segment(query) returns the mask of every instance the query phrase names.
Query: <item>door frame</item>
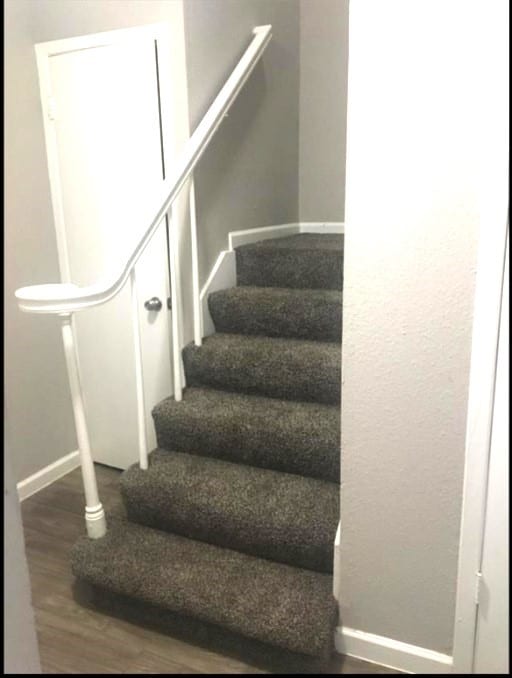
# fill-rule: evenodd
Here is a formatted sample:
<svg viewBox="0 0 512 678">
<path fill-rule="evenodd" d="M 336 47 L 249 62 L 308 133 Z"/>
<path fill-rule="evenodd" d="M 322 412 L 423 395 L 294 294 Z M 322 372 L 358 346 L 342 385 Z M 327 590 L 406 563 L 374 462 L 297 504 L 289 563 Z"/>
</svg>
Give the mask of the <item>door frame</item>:
<svg viewBox="0 0 512 678">
<path fill-rule="evenodd" d="M 59 266 L 62 282 L 72 282 L 70 272 L 65 230 L 62 195 L 59 175 L 58 148 L 55 127 L 50 123 L 56 113 L 52 90 L 49 63 L 50 57 L 68 52 L 130 42 L 138 38 L 159 40 L 166 48 L 168 55 L 174 37 L 169 23 L 157 23 L 50 41 L 36 44 L 35 49 L 39 81 L 51 198 L 56 235 Z M 181 129 L 176 123 L 178 116 L 173 113 L 175 104 L 181 101 L 188 120 L 188 97 L 176 97 L 172 102 L 167 87 L 160 92 L 160 102 L 162 117 L 162 133 L 164 157 L 170 159 L 173 148 L 180 140 Z M 170 83 L 179 82 L 181 78 L 172 79 L 182 60 L 178 58 L 174 67 L 167 59 L 159 60 L 159 72 L 161 79 L 168 78 Z M 183 35 L 180 34 L 178 44 L 183 43 Z"/>
<path fill-rule="evenodd" d="M 508 25 L 508 3 L 493 3 L 491 12 L 487 6 L 482 12 L 480 60 L 477 87 L 479 108 L 478 131 L 479 174 L 477 181 L 480 221 L 471 353 L 466 430 L 465 459 L 453 648 L 453 673 L 473 673 L 481 566 L 482 561 L 494 404 L 501 309 L 509 223 L 509 208 L 508 185 L 509 178 Z M 508 441 L 499 439 L 499 444 L 508 445 Z"/>
<path fill-rule="evenodd" d="M 158 41 L 158 59 L 157 63 L 159 83 L 168 82 L 170 86 L 158 87 L 164 173 L 161 196 L 163 200 L 166 193 L 165 187 L 179 153 L 190 136 L 188 104 L 188 91 L 183 12 L 177 21 L 154 23 L 38 43 L 34 45 L 38 73 L 51 201 L 54 219 L 58 259 L 61 282 L 72 282 L 65 228 L 62 187 L 60 182 L 57 131 L 52 122 L 58 115 L 53 97 L 50 62 L 52 56 L 74 51 L 151 40 Z M 167 223 L 169 228 L 176 229 L 177 239 L 181 239 L 188 226 L 188 200 L 190 181 L 176 201 L 172 216 Z M 145 399 L 145 429 L 147 438 L 152 425 L 151 404 Z M 167 337 L 169 349 L 169 367 L 172 374 L 172 324 L 169 315 Z M 146 320 L 143 313 L 138 313 L 139 335 L 143 340 Z M 170 262 L 172 238 L 167 237 L 167 257 Z M 171 376 L 168 395 L 173 395 L 173 380 Z M 73 331 L 77 347 L 76 327 L 73 322 Z M 166 265 L 167 275 L 170 276 L 170 266 Z M 146 383 L 142 383 L 142 391 L 146 392 Z M 160 206 L 155 204 L 155 213 Z M 164 299 L 164 314 L 167 307 Z M 173 284 L 169 276 L 169 287 Z M 182 344 L 181 337 L 177 337 L 178 341 Z M 142 369 L 144 381 L 144 363 Z"/>
<path fill-rule="evenodd" d="M 481 575 L 480 571 L 484 539 L 491 438 L 494 410 L 494 403 L 502 293 L 505 282 L 504 273 L 508 224 L 506 219 L 504 224 L 496 225 L 486 248 L 482 242 L 477 281 L 468 406 L 463 500 L 460 535 L 453 651 L 453 673 L 473 673 L 478 607 L 478 593 Z M 508 445 L 506 438 L 502 443 Z"/>
</svg>

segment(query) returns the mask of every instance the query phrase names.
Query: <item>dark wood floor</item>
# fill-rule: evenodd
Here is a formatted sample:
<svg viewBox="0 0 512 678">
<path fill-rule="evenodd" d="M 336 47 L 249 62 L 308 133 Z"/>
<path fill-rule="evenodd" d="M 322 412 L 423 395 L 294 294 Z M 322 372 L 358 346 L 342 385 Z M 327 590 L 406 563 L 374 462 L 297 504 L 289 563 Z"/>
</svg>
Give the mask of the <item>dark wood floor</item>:
<svg viewBox="0 0 512 678">
<path fill-rule="evenodd" d="M 209 649 L 188 643 L 161 632 L 134 624 L 127 620 L 109 615 L 76 602 L 72 592 L 73 577 L 70 570 L 69 551 L 75 540 L 84 533 L 84 513 L 82 485 L 80 471 L 76 470 L 21 503 L 23 523 L 42 667 L 44 673 L 133 673 L 168 673 L 173 674 L 196 673 L 216 674 L 227 673 L 273 673 L 240 660 Z M 389 669 L 347 657 L 335 655 L 327 673 L 343 674 L 400 673 Z M 119 501 L 118 483 L 119 471 L 103 466 L 96 466 L 100 496 L 106 509 Z"/>
</svg>

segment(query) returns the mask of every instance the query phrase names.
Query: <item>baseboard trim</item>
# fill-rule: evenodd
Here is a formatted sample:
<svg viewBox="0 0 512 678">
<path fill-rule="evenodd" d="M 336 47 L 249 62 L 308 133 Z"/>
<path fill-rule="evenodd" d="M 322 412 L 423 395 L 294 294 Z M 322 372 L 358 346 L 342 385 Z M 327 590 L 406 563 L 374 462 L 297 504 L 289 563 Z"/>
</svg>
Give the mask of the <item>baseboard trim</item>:
<svg viewBox="0 0 512 678">
<path fill-rule="evenodd" d="M 335 649 L 339 653 L 408 673 L 429 674 L 451 674 L 453 667 L 453 658 L 448 655 L 391 639 L 345 627 L 337 627 L 335 634 Z"/>
<path fill-rule="evenodd" d="M 203 324 L 203 336 L 205 337 L 215 333 L 215 328 L 208 307 L 208 297 L 210 293 L 221 289 L 225 289 L 236 286 L 236 257 L 234 251 L 224 250 L 219 255 L 213 267 L 207 280 L 200 293 L 200 300 Z"/>
<path fill-rule="evenodd" d="M 210 336 L 215 330 L 208 308 L 208 295 L 214 291 L 236 286 L 236 261 L 234 249 L 240 246 L 263 240 L 277 238 L 302 233 L 344 233 L 344 224 L 340 222 L 303 222 L 282 224 L 228 232 L 228 249 L 220 252 L 206 282 L 200 291 L 200 300 L 203 324 L 203 337 Z"/>
<path fill-rule="evenodd" d="M 331 233 L 344 234 L 344 222 L 298 222 L 296 223 L 291 223 L 275 225 L 237 231 L 233 231 L 228 234 L 229 251 L 239 246 L 263 240 L 301 233 Z"/>
<path fill-rule="evenodd" d="M 79 451 L 75 451 L 63 457 L 23 480 L 17 483 L 17 488 L 19 500 L 22 501 L 43 489 L 68 473 L 80 466 Z"/>
<path fill-rule="evenodd" d="M 289 223 L 287 224 L 273 225 L 245 230 L 233 231 L 228 234 L 229 244 L 229 251 L 239 246 L 263 240 L 277 238 L 295 234 L 300 232 L 300 225 L 297 223 Z"/>
<path fill-rule="evenodd" d="M 299 232 L 303 233 L 344 234 L 344 222 L 299 222 Z"/>
</svg>

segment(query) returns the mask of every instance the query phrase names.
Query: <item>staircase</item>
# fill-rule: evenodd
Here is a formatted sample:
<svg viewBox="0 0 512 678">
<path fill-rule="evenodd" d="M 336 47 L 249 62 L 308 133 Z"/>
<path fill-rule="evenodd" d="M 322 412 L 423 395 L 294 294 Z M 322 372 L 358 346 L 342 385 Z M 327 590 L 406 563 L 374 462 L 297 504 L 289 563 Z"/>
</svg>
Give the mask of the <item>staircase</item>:
<svg viewBox="0 0 512 678">
<path fill-rule="evenodd" d="M 121 477 L 122 511 L 109 516 L 107 534 L 99 539 L 81 538 L 71 553 L 73 574 L 106 598 L 131 600 L 149 614 L 182 615 L 278 648 L 314 658 L 327 658 L 331 652 L 338 609 L 332 594 L 333 547 L 339 516 L 339 489 L 342 273 L 343 235 L 301 234 L 237 247 L 237 287 L 212 293 L 207 301 L 217 333 L 204 339 L 202 346 L 188 345 L 183 352 L 187 387 L 180 402 L 168 397 L 153 409 L 158 448 L 151 453 L 148 471 L 134 464 Z"/>
</svg>

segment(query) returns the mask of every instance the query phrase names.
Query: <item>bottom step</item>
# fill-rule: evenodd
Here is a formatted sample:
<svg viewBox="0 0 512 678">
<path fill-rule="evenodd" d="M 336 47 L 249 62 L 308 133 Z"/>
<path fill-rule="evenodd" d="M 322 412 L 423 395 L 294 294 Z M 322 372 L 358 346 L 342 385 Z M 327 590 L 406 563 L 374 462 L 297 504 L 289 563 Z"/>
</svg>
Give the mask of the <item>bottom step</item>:
<svg viewBox="0 0 512 678">
<path fill-rule="evenodd" d="M 332 576 L 272 562 L 117 519 L 110 521 L 108 535 L 96 541 L 83 537 L 75 544 L 72 554 L 72 570 L 77 578 L 114 593 L 223 627 L 232 632 L 295 652 L 316 657 L 327 657 L 333 648 L 333 636 L 337 618 L 337 606 L 332 594 Z"/>
</svg>

